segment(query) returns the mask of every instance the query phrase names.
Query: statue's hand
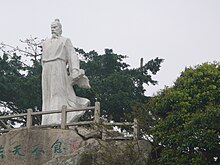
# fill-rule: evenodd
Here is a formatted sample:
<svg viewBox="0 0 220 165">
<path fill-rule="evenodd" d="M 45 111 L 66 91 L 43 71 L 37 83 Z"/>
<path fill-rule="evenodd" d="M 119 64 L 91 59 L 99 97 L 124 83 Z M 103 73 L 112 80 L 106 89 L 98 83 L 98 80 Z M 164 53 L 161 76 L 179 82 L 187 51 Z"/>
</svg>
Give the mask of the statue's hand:
<svg viewBox="0 0 220 165">
<path fill-rule="evenodd" d="M 85 71 L 82 69 L 77 70 L 79 71 L 79 76 L 80 78 L 84 76 L 85 75 Z"/>
<path fill-rule="evenodd" d="M 84 76 L 79 79 L 76 83 L 80 88 L 85 88 L 88 89 L 92 87 L 90 86 L 88 77 L 84 75 Z"/>
<path fill-rule="evenodd" d="M 70 78 L 73 85 L 82 77 L 85 75 L 85 71 L 82 69 L 73 69 L 70 74 Z"/>
<path fill-rule="evenodd" d="M 74 69 L 72 72 L 72 74 L 70 76 L 71 85 L 77 85 L 82 88 L 87 88 L 85 89 L 91 88 L 90 83 L 89 85 L 89 80 L 87 76 L 85 76 L 85 71 L 82 69 Z"/>
</svg>

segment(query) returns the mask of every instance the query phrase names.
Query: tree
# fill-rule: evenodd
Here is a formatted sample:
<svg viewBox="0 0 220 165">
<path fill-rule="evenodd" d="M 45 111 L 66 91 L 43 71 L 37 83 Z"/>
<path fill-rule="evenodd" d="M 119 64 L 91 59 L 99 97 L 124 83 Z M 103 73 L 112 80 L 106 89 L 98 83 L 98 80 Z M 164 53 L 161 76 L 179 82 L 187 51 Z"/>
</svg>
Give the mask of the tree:
<svg viewBox="0 0 220 165">
<path fill-rule="evenodd" d="M 3 52 L 3 54 L 0 58 L 0 106 L 5 108 L 7 111 L 1 111 L 1 114 L 4 115 L 15 113 L 22 113 L 26 112 L 27 108 L 31 108 L 35 111 L 39 111 L 41 108 L 41 74 L 40 57 L 42 49 L 41 46 L 41 42 L 36 39 L 38 38 L 31 38 L 20 42 L 24 43 L 26 46 L 24 50 L 17 47 L 14 47 L 1 43 L 0 48 Z M 15 126 L 15 121 L 21 123 L 25 123 L 23 118 L 18 118 L 11 120 L 11 124 Z M 34 124 L 40 122 L 39 118 L 35 117 Z M 21 59 L 25 57 L 26 61 L 23 59 Z"/>
<path fill-rule="evenodd" d="M 94 50 L 87 53 L 81 49 L 76 49 L 81 58 L 81 66 L 85 71 L 87 76 L 89 77 L 92 88 L 90 89 L 81 89 L 75 86 L 76 93 L 80 96 L 85 97 L 91 100 L 93 106 L 95 101 L 101 101 L 101 108 L 103 116 L 118 121 L 127 120 L 127 119 L 125 114 L 130 113 L 133 102 L 143 102 L 146 98 L 144 92 L 143 83 L 156 85 L 157 81 L 153 80 L 151 76 L 152 74 L 156 74 L 160 68 L 163 60 L 158 58 L 151 60 L 141 67 L 132 69 L 129 69 L 129 65 L 122 61 L 127 57 L 123 55 L 119 55 L 115 53 L 110 49 L 106 49 L 104 54 L 100 55 L 96 52 Z M 1 95 L 0 98 L 1 104 L 11 110 L 10 113 L 17 113 L 26 112 L 26 108 L 31 108 L 35 111 L 41 111 L 41 75 L 40 56 L 42 51 L 41 42 L 36 40 L 38 38 L 33 38 L 22 41 L 26 46 L 24 50 L 19 48 L 4 44 L 0 45 L 0 49 L 5 53 L 0 60 L 1 66 L 0 71 L 1 75 L 0 82 Z M 30 58 L 29 63 L 23 61 L 23 59 Z M 34 122 L 40 124 L 40 118 Z"/>
<path fill-rule="evenodd" d="M 122 61 L 128 56 L 120 55 L 114 53 L 112 49 L 105 49 L 105 54 L 99 55 L 95 51 L 91 51 L 87 53 L 80 49 L 76 50 L 83 56 L 83 60 L 81 63 L 82 68 L 85 69 L 86 75 L 89 77 L 92 88 L 84 93 L 82 89 L 76 89 L 76 91 L 79 95 L 82 94 L 91 100 L 93 105 L 96 100 L 101 102 L 102 115 L 109 118 L 109 120 L 120 121 L 127 120 L 126 115 L 131 112 L 133 102 L 143 102 L 147 98 L 144 94 L 145 89 L 143 88 L 143 84 L 152 84 L 154 85 L 158 82 L 152 79 L 151 74 L 156 74 L 159 70 L 163 59 L 156 58 L 148 62 L 142 67 L 131 69 L 129 69 L 129 64 Z"/>
<path fill-rule="evenodd" d="M 173 87 L 167 88 L 162 91 L 150 101 L 149 105 L 152 113 L 158 118 L 156 125 L 151 130 L 153 135 L 154 141 L 156 141 L 160 150 L 156 162 L 162 164 L 219 164 L 220 160 L 220 123 L 219 125 L 220 117 L 220 63 L 206 63 L 193 67 L 187 68 L 176 81 Z"/>
</svg>

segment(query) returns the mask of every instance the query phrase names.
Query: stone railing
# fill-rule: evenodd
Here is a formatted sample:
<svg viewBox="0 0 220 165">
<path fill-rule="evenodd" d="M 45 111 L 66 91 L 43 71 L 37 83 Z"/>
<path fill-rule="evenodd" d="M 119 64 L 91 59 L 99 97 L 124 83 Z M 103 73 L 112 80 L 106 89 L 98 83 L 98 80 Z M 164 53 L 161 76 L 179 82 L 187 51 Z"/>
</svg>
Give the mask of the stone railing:
<svg viewBox="0 0 220 165">
<path fill-rule="evenodd" d="M 26 115 L 26 127 L 21 127 L 23 128 L 27 128 L 29 129 L 37 127 L 38 128 L 61 127 L 59 128 L 63 129 L 67 129 L 70 125 L 71 126 L 90 125 L 95 124 L 97 129 L 101 124 L 102 126 L 101 130 L 102 134 L 102 138 L 103 140 L 114 139 L 130 139 L 130 137 L 116 137 L 114 138 L 108 137 L 107 129 L 103 128 L 106 126 L 124 126 L 129 127 L 127 126 L 133 127 L 133 134 L 132 138 L 135 140 L 139 139 L 138 138 L 138 124 L 136 119 L 134 119 L 134 122 L 115 122 L 111 123 L 107 122 L 100 122 L 100 104 L 99 102 L 95 102 L 95 106 L 88 107 L 77 109 L 67 109 L 67 106 L 62 106 L 62 109 L 60 110 L 45 111 L 39 112 L 35 112 L 34 113 L 32 109 L 27 109 L 27 113 L 16 114 L 12 115 L 4 116 L 0 116 L 0 126 L 3 128 L 0 128 L 0 133 L 3 133 L 8 132 L 13 129 L 15 129 L 16 128 L 12 128 L 5 123 L 4 121 L 8 120 L 8 119 L 20 117 L 25 117 Z M 61 124 L 55 124 L 43 125 L 33 126 L 33 117 L 35 116 L 51 114 L 55 114 L 56 113 L 61 113 Z M 94 112 L 94 119 L 91 121 L 83 121 L 67 123 L 67 118 L 68 112 L 85 111 L 89 111 L 91 110 L 95 111 Z"/>
</svg>

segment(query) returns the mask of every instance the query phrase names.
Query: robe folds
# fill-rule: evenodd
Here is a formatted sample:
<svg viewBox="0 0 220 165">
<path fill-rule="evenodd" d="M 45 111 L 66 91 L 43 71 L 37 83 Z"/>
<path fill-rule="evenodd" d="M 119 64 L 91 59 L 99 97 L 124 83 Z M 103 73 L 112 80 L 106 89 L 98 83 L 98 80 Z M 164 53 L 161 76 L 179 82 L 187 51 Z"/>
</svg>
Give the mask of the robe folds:
<svg viewBox="0 0 220 165">
<path fill-rule="evenodd" d="M 76 96 L 72 86 L 73 82 L 80 79 L 80 76 L 86 78 L 86 76 L 82 75 L 82 71 L 79 67 L 79 60 L 74 48 L 71 43 L 70 39 L 63 37 L 59 37 L 55 39 L 48 39 L 44 42 L 43 46 L 42 63 L 42 111 L 61 110 L 63 105 L 67 105 L 67 109 L 73 109 L 82 108 L 88 106 L 90 102 L 88 99 Z M 48 115 L 42 115 L 42 125 L 53 124 L 61 124 L 61 114 L 52 114 Z M 84 112 L 79 111 L 77 112 L 67 112 L 67 122 L 76 121 L 81 116 L 82 116 Z M 67 64 L 68 66 L 70 75 L 68 75 L 67 68 Z"/>
</svg>

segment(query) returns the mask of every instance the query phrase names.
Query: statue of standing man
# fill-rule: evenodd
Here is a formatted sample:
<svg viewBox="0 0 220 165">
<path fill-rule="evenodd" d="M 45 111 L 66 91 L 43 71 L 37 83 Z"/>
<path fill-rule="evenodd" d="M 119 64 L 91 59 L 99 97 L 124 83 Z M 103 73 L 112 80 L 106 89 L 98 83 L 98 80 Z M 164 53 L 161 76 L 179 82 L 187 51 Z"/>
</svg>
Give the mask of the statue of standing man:
<svg viewBox="0 0 220 165">
<path fill-rule="evenodd" d="M 84 70 L 80 69 L 78 56 L 70 40 L 70 39 L 61 36 L 62 32 L 62 26 L 58 18 L 51 25 L 51 29 L 52 37 L 48 39 L 43 43 L 42 66 L 42 99 L 43 103 L 42 107 L 42 111 L 61 110 L 63 105 L 66 105 L 68 109 L 73 109 L 82 108 L 88 106 L 90 102 L 88 99 L 76 96 L 74 91 L 72 85 L 76 84 L 81 87 L 90 88 L 89 81 L 85 74 Z M 49 115 L 42 115 L 42 125 L 51 124 L 61 124 L 61 114 L 51 114 Z M 76 121 L 79 117 L 83 115 L 82 110 L 77 112 L 69 112 L 67 116 L 67 122 Z"/>
</svg>

